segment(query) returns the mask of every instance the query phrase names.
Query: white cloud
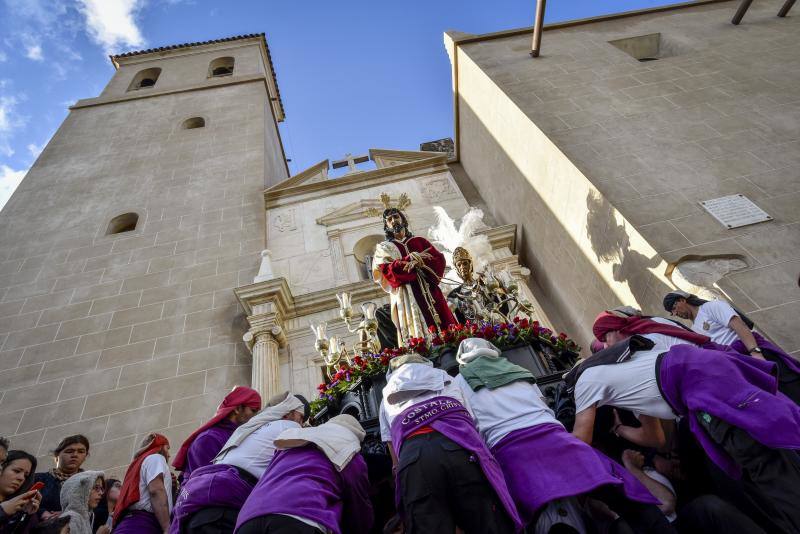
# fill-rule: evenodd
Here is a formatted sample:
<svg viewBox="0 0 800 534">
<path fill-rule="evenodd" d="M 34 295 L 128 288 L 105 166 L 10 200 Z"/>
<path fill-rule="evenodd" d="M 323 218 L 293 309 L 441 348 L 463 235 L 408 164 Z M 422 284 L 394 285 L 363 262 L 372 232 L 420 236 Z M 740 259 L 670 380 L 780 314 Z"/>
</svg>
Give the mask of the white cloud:
<svg viewBox="0 0 800 534">
<path fill-rule="evenodd" d="M 38 145 L 31 143 L 27 145 L 27 149 L 33 158 L 36 159 L 40 154 L 43 150 L 47 142 Z"/>
<path fill-rule="evenodd" d="M 26 57 L 32 60 L 37 61 L 43 61 L 44 58 L 42 52 L 42 47 L 38 44 L 34 44 L 26 46 Z"/>
<path fill-rule="evenodd" d="M 4 164 L 0 166 L 0 209 L 3 208 L 26 174 L 28 170 L 15 170 Z"/>
<path fill-rule="evenodd" d="M 144 45 L 144 39 L 139 28 L 136 23 L 135 16 L 144 4 L 144 0 L 79 0 L 80 8 L 86 20 L 87 31 L 92 39 L 110 53 L 115 52 L 117 47 L 137 47 Z"/>
<path fill-rule="evenodd" d="M 14 151 L 11 147 L 9 141 L 10 134 L 15 128 L 24 124 L 24 120 L 15 113 L 15 107 L 18 101 L 16 97 L 0 95 L 0 154 L 9 157 L 13 155 Z"/>
<path fill-rule="evenodd" d="M 4 51 L 0 51 L 0 63 L 7 61 L 7 55 Z"/>
</svg>

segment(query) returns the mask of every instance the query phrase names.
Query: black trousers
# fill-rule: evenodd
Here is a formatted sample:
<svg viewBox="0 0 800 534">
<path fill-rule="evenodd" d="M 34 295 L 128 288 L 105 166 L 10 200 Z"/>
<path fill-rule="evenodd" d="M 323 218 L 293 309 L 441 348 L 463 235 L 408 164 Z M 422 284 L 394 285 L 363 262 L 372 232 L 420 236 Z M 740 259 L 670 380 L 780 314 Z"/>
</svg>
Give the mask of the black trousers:
<svg viewBox="0 0 800 534">
<path fill-rule="evenodd" d="M 237 509 L 225 507 L 209 507 L 201 510 L 190 516 L 181 530 L 182 534 L 230 534 L 234 532 L 239 510 Z"/>
<path fill-rule="evenodd" d="M 637 502 L 627 499 L 623 491 L 618 488 L 610 486 L 603 486 L 587 494 L 587 495 L 603 502 L 621 517 L 625 524 L 629 525 L 631 532 L 645 534 L 673 534 L 677 532 L 656 505 Z M 620 532 L 626 532 L 620 525 L 616 526 Z"/>
<path fill-rule="evenodd" d="M 441 434 L 435 432 L 410 438 L 402 446 L 399 457 L 398 475 L 403 506 L 405 534 L 453 533 L 457 525 L 467 534 L 502 534 L 514 532 L 514 525 L 482 471 L 476 459 L 469 452 Z"/>
<path fill-rule="evenodd" d="M 789 534 L 800 532 L 800 458 L 796 451 L 769 448 L 754 439 L 745 431 L 708 414 L 698 414 L 698 420 L 710 437 L 730 455 L 743 470 L 742 482 L 746 496 L 772 521 L 775 530 Z"/>
<path fill-rule="evenodd" d="M 780 355 L 767 348 L 762 348 L 764 358 L 769 361 L 776 363 L 778 368 L 778 387 L 779 391 L 794 401 L 795 403 L 800 405 L 800 376 L 787 366 Z"/>
<path fill-rule="evenodd" d="M 278 514 L 267 514 L 267 515 L 256 517 L 243 524 L 236 532 L 236 534 L 323 534 L 320 530 L 305 523 L 295 518 Z"/>
<path fill-rule="evenodd" d="M 681 534 L 766 534 L 766 532 L 751 519 L 729 503 L 714 495 L 704 495 L 693 500 L 678 511 L 678 517 L 674 524 Z"/>
</svg>

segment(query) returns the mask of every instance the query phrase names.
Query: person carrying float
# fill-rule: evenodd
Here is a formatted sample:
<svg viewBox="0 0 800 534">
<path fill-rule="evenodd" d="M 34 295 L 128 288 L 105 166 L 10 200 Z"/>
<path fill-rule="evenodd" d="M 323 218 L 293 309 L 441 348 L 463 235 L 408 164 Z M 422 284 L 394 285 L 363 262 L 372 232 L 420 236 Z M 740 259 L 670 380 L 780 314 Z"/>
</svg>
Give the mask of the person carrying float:
<svg viewBox="0 0 800 534">
<path fill-rule="evenodd" d="M 462 391 L 445 371 L 433 368 L 431 362 L 418 354 L 395 357 L 390 364 L 391 373 L 385 386 L 379 416 L 382 440 L 387 442 L 395 467 L 397 508 L 402 516 L 406 534 L 441 532 L 454 532 L 457 527 L 467 534 L 486 534 L 515 532 L 523 527 L 500 468 L 476 430 L 468 404 Z"/>
<path fill-rule="evenodd" d="M 278 451 L 242 507 L 236 525 L 236 534 L 264 534 L 275 533 L 312 534 L 328 533 L 364 534 L 370 531 L 373 523 L 373 513 L 369 495 L 369 483 L 366 463 L 360 453 L 362 442 L 366 434 L 357 420 L 350 415 L 342 414 L 317 427 L 285 429 L 274 442 Z"/>
<path fill-rule="evenodd" d="M 175 457 L 173 464 L 176 470 L 182 471 L 180 481 L 185 482 L 191 475 L 192 471 L 201 467 L 209 465 L 238 426 L 250 420 L 261 408 L 261 398 L 259 393 L 251 388 L 237 385 L 222 401 L 213 417 L 189 436 L 183 443 Z"/>
<path fill-rule="evenodd" d="M 687 418 L 689 428 L 709 458 L 731 478 L 742 478 L 747 495 L 775 525 L 776 530 L 784 532 L 800 532 L 800 461 L 796 452 L 800 447 L 800 407 L 778 391 L 774 363 L 744 356 L 737 352 L 706 349 L 684 342 L 666 346 L 643 336 L 626 334 L 615 344 L 589 357 L 570 371 L 565 378 L 568 388 L 575 392 L 576 417 L 573 435 L 591 445 L 597 408 L 605 405 L 631 410 L 643 424 L 639 429 L 629 427 L 619 434 L 638 444 L 662 447 L 666 440 L 657 419 Z M 600 323 L 609 320 L 601 314 Z"/>
<path fill-rule="evenodd" d="M 460 371 L 455 380 L 467 397 L 480 433 L 502 470 L 509 491 L 524 523 L 537 531 L 548 532 L 551 526 L 558 523 L 570 525 L 579 532 L 586 532 L 579 496 L 591 497 L 604 502 L 636 531 L 655 533 L 674 531 L 658 508 L 659 501 L 626 469 L 600 452 L 571 435 L 557 419 L 545 403 L 533 376 L 529 371 L 508 361 L 492 343 L 484 339 L 470 338 L 460 342 L 457 355 Z"/>
<path fill-rule="evenodd" d="M 182 488 L 176 502 L 169 534 L 212 534 L 233 533 L 240 510 L 253 488 L 272 460 L 275 452 L 275 440 L 284 430 L 299 429 L 308 415 L 309 403 L 301 396 L 285 392 L 272 398 L 263 410 L 238 428 L 224 445 L 212 464 L 195 470 Z"/>
<path fill-rule="evenodd" d="M 800 363 L 778 346 L 753 330 L 755 325 L 745 314 L 723 300 L 708 301 L 683 291 L 676 290 L 666 294 L 663 300 L 663 304 L 666 311 L 683 319 L 691 320 L 694 331 L 710 337 L 712 342 L 730 347 L 742 354 L 774 362 L 778 367 L 779 390 L 800 405 Z"/>
</svg>

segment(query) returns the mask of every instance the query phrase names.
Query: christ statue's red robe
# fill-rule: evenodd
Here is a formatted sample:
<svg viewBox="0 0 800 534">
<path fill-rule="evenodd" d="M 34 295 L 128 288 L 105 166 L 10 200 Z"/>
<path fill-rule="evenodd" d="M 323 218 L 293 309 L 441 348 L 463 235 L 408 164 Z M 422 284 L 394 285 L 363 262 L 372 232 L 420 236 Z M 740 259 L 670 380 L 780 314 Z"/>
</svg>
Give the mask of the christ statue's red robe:
<svg viewBox="0 0 800 534">
<path fill-rule="evenodd" d="M 457 323 L 438 284 L 444 272 L 446 262 L 444 257 L 426 238 L 414 236 L 404 241 L 394 239 L 378 244 L 373 273 L 377 281 L 387 290 L 398 290 L 405 286 L 410 287 L 414 299 L 428 327 L 433 326 L 443 329 Z M 420 267 L 407 272 L 403 269 L 411 259 L 410 252 L 422 253 L 427 251 L 432 257 L 423 261 L 427 269 Z M 424 296 L 422 284 L 429 291 L 433 305 L 433 311 Z M 434 311 L 438 314 L 439 324 L 434 321 Z M 404 338 L 413 333 L 402 333 Z"/>
</svg>

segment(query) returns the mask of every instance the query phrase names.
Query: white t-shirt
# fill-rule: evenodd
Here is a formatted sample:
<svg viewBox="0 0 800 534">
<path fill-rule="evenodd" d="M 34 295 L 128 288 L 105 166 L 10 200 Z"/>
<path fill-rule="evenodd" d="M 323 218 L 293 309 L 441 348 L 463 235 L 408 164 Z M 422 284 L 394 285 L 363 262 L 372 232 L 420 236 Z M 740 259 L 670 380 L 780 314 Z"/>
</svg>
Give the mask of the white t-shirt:
<svg viewBox="0 0 800 534">
<path fill-rule="evenodd" d="M 561 425 L 543 399 L 543 395 L 537 385 L 521 380 L 495 389 L 481 388 L 476 392 L 471 389 L 465 379 L 460 374 L 455 377 L 455 381 L 467 398 L 475 418 L 480 435 L 490 448 L 512 431 L 541 424 L 554 423 Z"/>
<path fill-rule="evenodd" d="M 434 391 L 428 390 L 404 399 L 399 402 L 391 404 L 386 401 L 385 393 L 392 384 L 392 377 L 389 378 L 389 382 L 384 389 L 384 398 L 381 403 L 379 414 L 379 418 L 381 433 L 381 439 L 386 442 L 391 441 L 391 425 L 395 417 L 411 406 L 429 399 L 440 396 L 451 397 L 461 402 L 472 416 L 471 408 L 461 389 L 445 371 L 422 364 L 406 364 L 395 373 L 402 371 L 404 384 L 408 391 L 413 391 L 415 382 L 424 385 L 437 382 L 444 385 L 443 389 Z"/>
<path fill-rule="evenodd" d="M 714 300 L 701 305 L 692 326 L 693 330 L 697 332 L 710 337 L 713 342 L 723 345 L 730 345 L 739 339 L 735 331 L 728 326 L 731 319 L 738 314 L 726 301 Z"/>
<path fill-rule="evenodd" d="M 131 506 L 132 509 L 153 512 L 150 496 L 147 486 L 152 481 L 159 475 L 163 475 L 163 480 L 168 503 L 169 512 L 171 513 L 173 505 L 172 498 L 172 482 L 170 470 L 165 458 L 160 454 L 151 454 L 145 458 L 141 466 L 140 471 L 139 493 L 140 495 L 139 501 Z"/>
<path fill-rule="evenodd" d="M 642 414 L 663 419 L 675 419 L 676 415 L 662 396 L 658 388 L 655 371 L 655 364 L 657 357 L 674 345 L 689 342 L 661 334 L 645 334 L 644 337 L 657 343 L 652 350 L 635 352 L 630 360 L 621 363 L 592 367 L 583 372 L 575 386 L 576 414 L 596 404 L 599 406 L 609 405 L 631 411 L 638 417 Z"/>
<path fill-rule="evenodd" d="M 285 430 L 292 428 L 302 428 L 299 424 L 294 421 L 282 419 L 270 422 L 264 425 L 245 438 L 241 445 L 230 450 L 216 462 L 235 466 L 245 470 L 256 478 L 260 478 L 271 462 L 275 452 L 275 446 L 274 442 L 278 435 Z"/>
</svg>

